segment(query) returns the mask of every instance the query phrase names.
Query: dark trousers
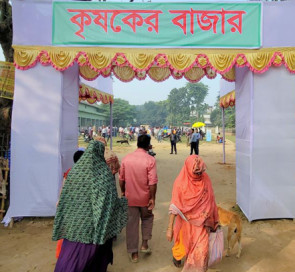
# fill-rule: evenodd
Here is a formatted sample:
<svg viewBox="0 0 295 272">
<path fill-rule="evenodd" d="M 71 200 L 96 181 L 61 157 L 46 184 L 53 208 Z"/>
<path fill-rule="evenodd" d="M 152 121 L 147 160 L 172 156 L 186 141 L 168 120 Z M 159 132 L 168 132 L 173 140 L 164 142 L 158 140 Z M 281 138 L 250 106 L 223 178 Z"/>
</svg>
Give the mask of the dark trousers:
<svg viewBox="0 0 295 272">
<path fill-rule="evenodd" d="M 139 242 L 139 222 L 141 218 L 141 224 L 142 240 L 150 240 L 152 237 L 152 231 L 154 215 L 150 209 L 149 211 L 147 207 L 137 207 L 129 206 L 128 209 L 128 220 L 126 228 L 126 234 L 127 252 L 129 253 L 133 253 L 138 252 Z"/>
<path fill-rule="evenodd" d="M 176 155 L 177 154 L 176 143 L 176 141 L 171 141 L 171 153 L 173 153 L 173 147 Z"/>
<path fill-rule="evenodd" d="M 198 155 L 199 155 L 199 140 L 196 141 L 198 142 L 191 142 L 191 150 L 190 154 L 191 156 L 193 154 L 193 150 L 195 154 Z"/>
</svg>

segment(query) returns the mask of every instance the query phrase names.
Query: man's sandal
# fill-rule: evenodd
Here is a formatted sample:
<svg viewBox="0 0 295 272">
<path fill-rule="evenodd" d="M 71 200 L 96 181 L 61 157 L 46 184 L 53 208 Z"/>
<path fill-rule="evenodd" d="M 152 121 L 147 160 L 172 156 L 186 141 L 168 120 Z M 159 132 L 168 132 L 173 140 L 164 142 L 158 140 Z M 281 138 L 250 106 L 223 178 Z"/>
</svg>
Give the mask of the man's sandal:
<svg viewBox="0 0 295 272">
<path fill-rule="evenodd" d="M 134 253 L 130 253 L 132 254 L 129 254 L 130 261 L 133 263 L 138 263 L 138 257 L 135 258 L 131 255 Z"/>
<path fill-rule="evenodd" d="M 142 248 L 140 250 L 141 253 L 151 254 L 152 252 L 151 248 L 146 248 L 148 249 Z"/>
</svg>

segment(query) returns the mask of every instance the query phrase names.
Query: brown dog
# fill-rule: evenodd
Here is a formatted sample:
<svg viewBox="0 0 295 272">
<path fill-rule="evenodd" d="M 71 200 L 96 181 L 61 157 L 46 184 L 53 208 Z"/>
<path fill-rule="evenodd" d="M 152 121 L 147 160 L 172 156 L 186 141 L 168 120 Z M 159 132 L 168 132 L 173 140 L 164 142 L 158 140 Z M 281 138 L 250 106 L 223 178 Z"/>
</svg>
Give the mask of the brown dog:
<svg viewBox="0 0 295 272">
<path fill-rule="evenodd" d="M 224 209 L 218 206 L 218 208 L 219 222 L 221 226 L 228 226 L 228 231 L 227 240 L 228 244 L 226 256 L 229 256 L 236 243 L 238 242 L 238 254 L 235 256 L 238 258 L 240 257 L 241 251 L 242 250 L 241 243 L 242 223 L 241 218 L 235 213 Z"/>
</svg>

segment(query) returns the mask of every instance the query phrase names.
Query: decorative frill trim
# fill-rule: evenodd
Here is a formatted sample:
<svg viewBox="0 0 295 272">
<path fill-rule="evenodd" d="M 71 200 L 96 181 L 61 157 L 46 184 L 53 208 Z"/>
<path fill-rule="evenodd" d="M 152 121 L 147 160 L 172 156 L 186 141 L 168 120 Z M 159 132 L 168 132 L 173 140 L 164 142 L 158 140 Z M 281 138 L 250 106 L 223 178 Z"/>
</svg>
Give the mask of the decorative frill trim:
<svg viewBox="0 0 295 272">
<path fill-rule="evenodd" d="M 234 66 L 241 67 L 245 66 L 255 73 L 265 73 L 271 65 L 278 66 L 284 65 L 291 73 L 295 73 L 295 48 L 265 48 L 257 50 L 215 49 L 158 49 L 136 48 L 112 48 L 90 47 L 49 47 L 27 46 L 14 46 L 15 52 L 15 66 L 19 69 L 28 69 L 34 66 L 38 62 L 44 65 L 50 65 L 61 72 L 76 63 L 81 67 L 80 71 L 82 76 L 87 79 L 94 79 L 100 75 L 107 77 L 113 72 L 116 77 L 123 81 L 128 82 L 135 78 L 141 80 L 145 79 L 147 75 L 155 81 L 162 81 L 171 76 L 176 79 L 185 78 L 192 82 L 197 82 L 204 76 L 210 78 L 214 78 L 218 72 L 225 79 L 229 81 L 235 81 Z"/>
<path fill-rule="evenodd" d="M 232 107 L 235 106 L 235 91 L 232 91 L 228 93 L 220 98 L 220 107 L 227 108 L 230 106 Z"/>
<path fill-rule="evenodd" d="M 99 90 L 93 88 L 87 85 L 82 83 L 81 85 L 80 83 L 79 96 L 79 101 L 83 100 L 84 102 L 85 100 L 89 103 L 92 104 L 96 102 L 101 102 L 105 104 L 113 103 L 113 96 L 109 94 L 103 92 Z"/>
</svg>

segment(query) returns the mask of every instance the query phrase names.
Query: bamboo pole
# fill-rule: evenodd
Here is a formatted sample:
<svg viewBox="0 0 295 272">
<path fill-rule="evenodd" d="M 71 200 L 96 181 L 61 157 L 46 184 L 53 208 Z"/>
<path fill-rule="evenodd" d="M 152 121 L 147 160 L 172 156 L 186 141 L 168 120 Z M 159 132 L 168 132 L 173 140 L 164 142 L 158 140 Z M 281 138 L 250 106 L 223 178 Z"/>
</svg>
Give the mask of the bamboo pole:
<svg viewBox="0 0 295 272">
<path fill-rule="evenodd" d="M 112 151 L 113 141 L 113 136 L 112 138 L 113 130 L 113 106 L 111 101 L 110 104 L 110 148 Z"/>
<path fill-rule="evenodd" d="M 222 116 L 223 132 L 223 164 L 224 164 L 226 163 L 225 158 L 225 118 L 224 107 L 222 107 Z"/>
</svg>

